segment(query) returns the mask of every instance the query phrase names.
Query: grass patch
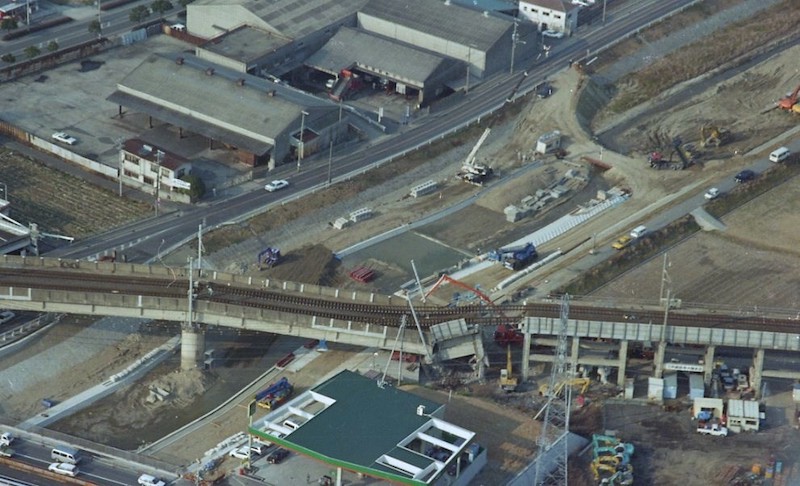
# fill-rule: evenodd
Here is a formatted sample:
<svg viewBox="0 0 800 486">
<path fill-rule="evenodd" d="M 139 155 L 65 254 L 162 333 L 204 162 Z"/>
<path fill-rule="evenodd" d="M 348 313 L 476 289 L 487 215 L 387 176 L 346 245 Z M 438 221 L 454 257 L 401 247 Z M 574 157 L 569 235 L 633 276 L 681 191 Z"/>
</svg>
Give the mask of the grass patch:
<svg viewBox="0 0 800 486">
<path fill-rule="evenodd" d="M 672 86 L 699 76 L 749 53 L 757 48 L 765 46 L 778 39 L 797 34 L 796 26 L 800 21 L 800 9 L 796 8 L 794 0 L 786 0 L 761 12 L 752 18 L 735 23 L 714 33 L 707 37 L 686 46 L 626 77 L 623 82 L 632 86 L 610 103 L 609 109 L 616 113 L 620 113 L 657 96 Z"/>
</svg>

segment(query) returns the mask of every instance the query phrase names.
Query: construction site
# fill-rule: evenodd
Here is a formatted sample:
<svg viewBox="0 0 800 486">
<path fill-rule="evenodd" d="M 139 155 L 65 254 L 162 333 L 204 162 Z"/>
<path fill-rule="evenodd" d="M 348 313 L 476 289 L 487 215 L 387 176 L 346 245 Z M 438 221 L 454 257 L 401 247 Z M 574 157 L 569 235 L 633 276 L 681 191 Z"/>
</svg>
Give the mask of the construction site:
<svg viewBox="0 0 800 486">
<path fill-rule="evenodd" d="M 790 0 L 758 7 L 747 21 L 731 21 L 705 36 L 675 26 L 692 21 L 701 26 L 721 2 L 710 2 L 705 18 L 692 9 L 671 19 L 666 33 L 659 25 L 610 49 L 589 65 L 576 64 L 548 80 L 549 96 L 526 98 L 499 115 L 389 169 L 383 168 L 204 237 L 207 268 L 263 278 L 414 297 L 446 307 L 484 303 L 488 312 L 504 323 L 503 304 L 556 303 L 568 317 L 571 298 L 613 302 L 631 323 L 666 297 L 724 313 L 754 316 L 798 311 L 797 273 L 800 263 L 796 248 L 800 190 L 792 182 L 800 171 L 796 157 L 758 172 L 757 181 L 733 186 L 705 206 L 702 224 L 665 226 L 611 248 L 632 229 L 665 213 L 680 203 L 726 182 L 776 148 L 797 142 L 800 129 L 797 20 L 800 13 Z M 484 329 L 485 375 L 476 374 L 476 359 L 461 359 L 429 366 L 414 360 L 420 382 L 403 389 L 448 404 L 448 421 L 470 425 L 490 460 L 474 484 L 504 484 L 514 479 L 538 452 L 545 453 L 565 428 L 582 438 L 567 463 L 559 463 L 553 481 L 568 475 L 570 484 L 800 485 L 798 414 L 800 393 L 793 379 L 766 379 L 754 388 L 753 349 L 720 346 L 709 362 L 703 346 L 678 344 L 664 360 L 663 389 L 655 400 L 648 379 L 655 375 L 657 342 L 620 345 L 616 340 L 533 336 L 532 353 L 552 356 L 551 362 L 532 359 L 527 380 L 523 378 L 522 335 L 503 324 Z M 176 359 L 167 361 L 143 380 L 54 425 L 61 432 L 134 450 L 206 412 L 299 344 L 289 338 L 220 331 L 208 339 L 216 349 L 217 366 L 207 373 L 174 372 Z M 166 341 L 176 328 L 155 321 L 80 364 L 82 372 L 53 375 L 4 397 L 3 415 L 21 419 L 37 412 L 42 386 L 55 398 L 65 398 L 74 389 Z M 314 385 L 321 374 L 363 350 L 330 344 L 330 350 L 307 366 L 264 389 L 259 415 Z M 243 428 L 243 415 L 217 420 L 215 432 L 180 451 L 154 453 L 159 459 L 184 464 Z M 30 354 L 92 326 L 84 317 L 43 337 Z M 653 58 L 649 48 L 680 33 L 690 40 Z M 196 241 L 163 258 L 164 264 L 181 265 L 198 249 Z M 571 354 L 600 362 L 628 362 L 623 378 L 613 366 L 571 365 Z M 796 352 L 772 355 L 773 367 L 796 371 Z M 52 220 L 45 230 L 59 233 L 80 222 Z M 622 57 L 639 59 L 648 69 L 626 71 Z M 742 39 L 739 52 L 722 52 L 732 38 Z M 646 78 L 652 70 L 662 77 L 655 93 Z M 765 37 L 754 25 L 783 25 Z M 722 12 L 759 2 L 731 1 Z M 156 389 L 170 390 L 170 399 L 151 398 Z M 548 473 L 535 467 L 529 471 L 540 481 Z M 694 75 L 679 67 L 692 65 L 701 71 Z M 3 360 L 3 370 L 24 359 Z"/>
</svg>

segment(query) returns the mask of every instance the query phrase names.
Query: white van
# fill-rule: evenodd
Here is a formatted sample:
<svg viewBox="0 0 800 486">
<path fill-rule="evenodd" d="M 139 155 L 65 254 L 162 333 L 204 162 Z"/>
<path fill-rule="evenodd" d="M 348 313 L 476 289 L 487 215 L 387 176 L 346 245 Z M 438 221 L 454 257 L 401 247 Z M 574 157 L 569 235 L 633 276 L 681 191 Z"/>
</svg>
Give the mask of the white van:
<svg viewBox="0 0 800 486">
<path fill-rule="evenodd" d="M 645 234 L 646 234 L 647 230 L 646 226 L 642 225 L 640 225 L 633 229 L 630 233 L 631 238 L 636 239 L 640 238 L 641 237 Z"/>
<path fill-rule="evenodd" d="M 788 158 L 791 152 L 787 147 L 781 147 L 770 153 L 769 158 L 770 162 L 779 163 Z"/>
<path fill-rule="evenodd" d="M 51 454 L 51 458 L 56 461 L 69 464 L 77 464 L 82 460 L 82 456 L 79 450 L 71 447 L 65 446 L 57 446 L 52 449 Z"/>
</svg>

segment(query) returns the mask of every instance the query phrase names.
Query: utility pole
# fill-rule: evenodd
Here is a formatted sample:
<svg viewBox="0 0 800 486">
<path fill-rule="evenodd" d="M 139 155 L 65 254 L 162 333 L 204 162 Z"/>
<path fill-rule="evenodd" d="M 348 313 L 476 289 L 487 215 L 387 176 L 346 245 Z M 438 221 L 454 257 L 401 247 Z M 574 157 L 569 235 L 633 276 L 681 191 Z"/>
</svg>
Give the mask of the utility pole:
<svg viewBox="0 0 800 486">
<path fill-rule="evenodd" d="M 606 20 L 606 0 L 603 0 L 603 6 L 602 19 L 602 23 L 605 24 Z"/>
<path fill-rule="evenodd" d="M 161 164 L 165 155 L 163 151 L 157 149 L 156 156 L 156 165 L 155 192 L 155 216 L 158 217 L 159 215 L 160 195 L 161 175 Z"/>
<path fill-rule="evenodd" d="M 197 264 L 198 270 L 198 278 L 200 278 L 202 270 L 202 255 L 203 251 L 202 238 L 202 232 L 205 220 L 205 217 L 203 222 L 198 225 L 198 266 Z"/>
<path fill-rule="evenodd" d="M 468 46 L 468 58 L 466 74 L 465 93 L 466 94 L 468 94 L 469 90 L 469 84 L 471 68 L 471 48 L 472 47 Z"/>
<path fill-rule="evenodd" d="M 510 74 L 514 73 L 515 52 L 515 48 L 518 41 L 517 35 L 518 23 L 515 18 L 513 27 L 512 38 L 511 52 L 510 69 Z"/>
<path fill-rule="evenodd" d="M 328 168 L 327 180 L 327 184 L 330 185 L 332 181 L 332 157 L 333 147 L 334 143 L 332 138 L 331 138 L 329 147 Z"/>
<path fill-rule="evenodd" d="M 301 161 L 303 157 L 304 147 L 304 128 L 305 118 L 308 114 L 305 110 L 301 112 L 301 127 L 299 137 L 299 143 L 297 149 L 297 172 L 300 172 L 301 168 Z"/>
</svg>

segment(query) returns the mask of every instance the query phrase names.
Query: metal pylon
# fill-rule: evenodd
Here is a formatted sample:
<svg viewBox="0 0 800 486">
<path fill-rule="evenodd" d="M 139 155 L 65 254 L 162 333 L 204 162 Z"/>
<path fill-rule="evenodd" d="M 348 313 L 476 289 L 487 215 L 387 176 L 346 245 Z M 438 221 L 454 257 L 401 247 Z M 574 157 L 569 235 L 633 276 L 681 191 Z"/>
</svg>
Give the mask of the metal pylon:
<svg viewBox="0 0 800 486">
<path fill-rule="evenodd" d="M 561 301 L 560 324 L 556 352 L 546 396 L 546 402 L 541 432 L 538 440 L 539 450 L 536 462 L 534 486 L 547 485 L 568 486 L 568 443 L 571 390 L 568 380 L 572 377 L 567 360 L 569 300 L 569 295 L 565 294 Z M 564 383 L 562 397 L 557 386 L 560 383 Z"/>
</svg>

